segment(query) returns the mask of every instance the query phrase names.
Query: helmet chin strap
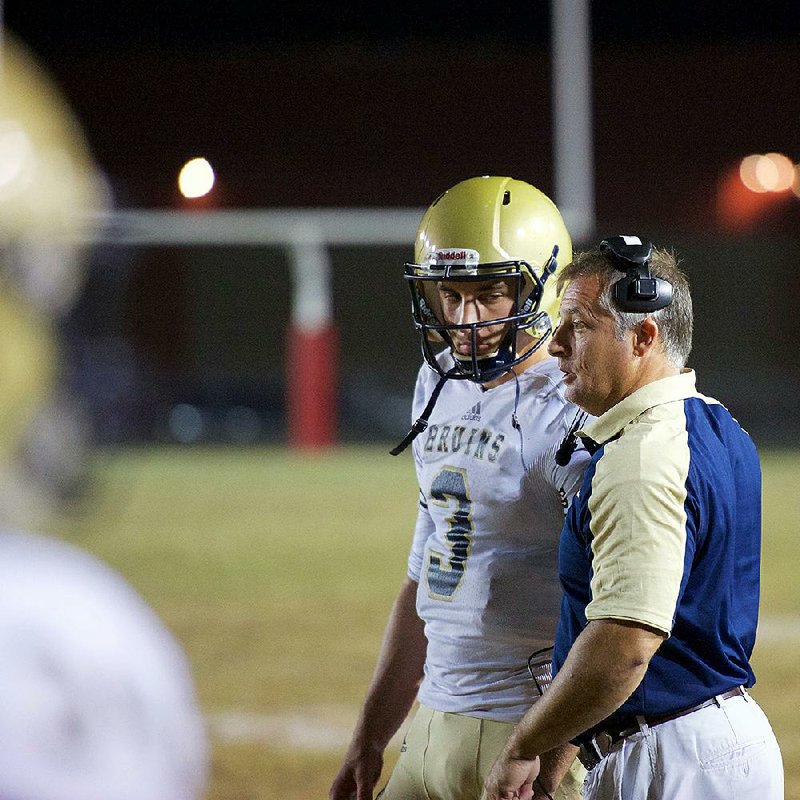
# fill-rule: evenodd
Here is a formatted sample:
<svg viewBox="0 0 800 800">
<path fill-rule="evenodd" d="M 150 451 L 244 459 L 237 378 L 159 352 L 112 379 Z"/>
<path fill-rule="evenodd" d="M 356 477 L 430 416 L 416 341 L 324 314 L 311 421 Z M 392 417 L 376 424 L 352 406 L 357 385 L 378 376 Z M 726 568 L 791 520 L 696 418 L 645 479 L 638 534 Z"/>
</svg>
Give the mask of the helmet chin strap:
<svg viewBox="0 0 800 800">
<path fill-rule="evenodd" d="M 496 351 L 495 354 L 474 360 L 470 357 L 458 357 L 453 354 L 456 365 L 454 369 L 461 373 L 466 373 L 473 382 L 484 383 L 493 380 L 509 368 L 500 355 L 500 351 Z"/>
<path fill-rule="evenodd" d="M 459 372 L 457 365 L 440 377 L 422 413 L 401 442 L 390 451 L 391 456 L 396 456 L 403 452 L 413 441 L 418 435 L 427 429 L 429 417 L 432 413 L 439 396 L 446 381 L 455 373 Z M 522 440 L 521 425 L 517 416 L 520 393 L 519 379 L 512 366 L 497 367 L 497 377 L 506 372 L 511 373 L 515 381 L 515 395 L 514 408 L 512 412 L 512 426 L 519 432 Z"/>
<path fill-rule="evenodd" d="M 398 455 L 405 450 L 418 435 L 427 429 L 430 416 L 446 381 L 455 376 L 463 377 L 465 370 L 460 367 L 458 362 L 466 362 L 477 368 L 480 378 L 470 378 L 476 382 L 486 383 L 496 379 L 506 372 L 514 373 L 513 366 L 505 363 L 497 363 L 499 354 L 505 348 L 501 347 L 493 356 L 484 359 L 462 358 L 457 358 L 453 347 L 450 352 L 457 364 L 441 375 L 424 409 L 402 441 L 389 452 L 393 456 Z M 517 398 L 512 416 L 514 427 L 518 428 L 519 424 L 516 418 L 516 410 L 519 393 L 519 387 L 517 382 Z M 510 346 L 506 348 L 510 361 L 514 361 L 513 352 Z M 490 374 L 483 375 L 484 370 Z M 474 374 L 474 369 L 470 371 Z"/>
<path fill-rule="evenodd" d="M 490 373 L 481 376 L 481 380 L 475 379 L 475 382 L 487 383 L 498 378 L 505 373 L 511 373 L 515 380 L 515 400 L 512 415 L 512 426 L 519 432 L 522 440 L 521 425 L 516 414 L 519 401 L 520 391 L 519 380 L 513 364 L 497 363 L 498 356 L 503 346 L 493 356 L 479 360 L 468 358 L 458 358 L 451 347 L 451 353 L 455 360 L 469 363 L 477 367 L 481 373 L 485 371 Z M 413 441 L 418 435 L 427 429 L 428 422 L 440 394 L 446 381 L 455 375 L 463 376 L 464 371 L 457 364 L 448 371 L 441 375 L 424 409 L 402 441 L 390 451 L 391 456 L 396 456 L 403 452 Z M 514 354 L 510 347 L 506 347 L 510 361 L 514 361 Z M 531 348 L 530 353 L 535 352 L 539 346 Z"/>
<path fill-rule="evenodd" d="M 441 376 L 434 389 L 420 417 L 416 420 L 403 440 L 389 452 L 393 456 L 398 455 L 405 450 L 414 439 L 428 427 L 428 420 L 438 399 L 440 393 L 445 383 L 452 374 L 458 370 L 455 367 Z"/>
<path fill-rule="evenodd" d="M 506 337 L 494 353 L 485 355 L 478 359 L 474 354 L 478 342 L 474 340 L 475 332 L 473 330 L 473 354 L 466 356 L 458 354 L 453 343 L 451 341 L 450 352 L 456 364 L 452 371 L 457 374 L 466 375 L 469 379 L 479 383 L 486 383 L 494 380 L 509 370 L 516 358 L 516 350 L 511 341 L 512 332 Z"/>
</svg>

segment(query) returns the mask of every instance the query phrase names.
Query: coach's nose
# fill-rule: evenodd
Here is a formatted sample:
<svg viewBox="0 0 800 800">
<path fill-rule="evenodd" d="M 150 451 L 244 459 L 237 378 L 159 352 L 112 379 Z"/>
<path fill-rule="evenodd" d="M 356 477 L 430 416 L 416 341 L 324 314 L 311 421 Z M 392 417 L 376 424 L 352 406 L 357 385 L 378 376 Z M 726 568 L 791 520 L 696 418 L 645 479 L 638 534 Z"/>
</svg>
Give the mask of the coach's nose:
<svg viewBox="0 0 800 800">
<path fill-rule="evenodd" d="M 557 357 L 567 353 L 567 338 L 565 334 L 563 324 L 558 323 L 553 332 L 547 347 L 549 355 Z"/>
</svg>

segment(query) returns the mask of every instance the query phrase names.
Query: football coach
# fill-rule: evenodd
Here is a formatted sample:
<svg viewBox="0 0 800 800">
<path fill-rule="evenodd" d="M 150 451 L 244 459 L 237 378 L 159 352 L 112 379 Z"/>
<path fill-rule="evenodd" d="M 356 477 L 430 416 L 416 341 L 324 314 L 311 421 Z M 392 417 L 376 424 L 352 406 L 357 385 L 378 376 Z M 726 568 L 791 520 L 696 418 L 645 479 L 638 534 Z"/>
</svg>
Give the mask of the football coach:
<svg viewBox="0 0 800 800">
<path fill-rule="evenodd" d="M 746 690 L 756 682 L 750 663 L 758 617 L 761 525 L 759 459 L 753 442 L 722 404 L 697 392 L 694 371 L 684 368 L 691 346 L 693 317 L 688 283 L 674 255 L 634 236 L 614 236 L 578 256 L 559 275 L 559 289 L 565 286 L 559 322 L 549 346 L 565 376 L 567 398 L 598 418 L 563 443 L 559 456 L 568 458 L 578 436 L 593 455 L 562 531 L 559 559 L 563 596 L 554 660 L 556 676 L 548 692 L 523 716 L 486 781 L 485 800 L 547 798 L 537 779 L 540 754 L 571 740 L 588 770 L 584 791 L 586 800 L 691 800 L 778 800 L 783 798 L 783 768 L 779 747 L 766 716 Z"/>
</svg>

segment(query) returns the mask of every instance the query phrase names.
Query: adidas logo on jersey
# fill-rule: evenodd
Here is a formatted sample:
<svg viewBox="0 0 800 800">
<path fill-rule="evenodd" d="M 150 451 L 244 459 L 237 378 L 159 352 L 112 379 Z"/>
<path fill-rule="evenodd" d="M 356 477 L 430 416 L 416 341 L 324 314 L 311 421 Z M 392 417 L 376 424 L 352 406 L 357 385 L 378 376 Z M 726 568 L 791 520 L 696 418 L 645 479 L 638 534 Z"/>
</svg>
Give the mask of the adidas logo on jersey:
<svg viewBox="0 0 800 800">
<path fill-rule="evenodd" d="M 481 402 L 479 401 L 467 413 L 462 416 L 462 420 L 473 421 L 480 421 L 481 417 Z"/>
</svg>

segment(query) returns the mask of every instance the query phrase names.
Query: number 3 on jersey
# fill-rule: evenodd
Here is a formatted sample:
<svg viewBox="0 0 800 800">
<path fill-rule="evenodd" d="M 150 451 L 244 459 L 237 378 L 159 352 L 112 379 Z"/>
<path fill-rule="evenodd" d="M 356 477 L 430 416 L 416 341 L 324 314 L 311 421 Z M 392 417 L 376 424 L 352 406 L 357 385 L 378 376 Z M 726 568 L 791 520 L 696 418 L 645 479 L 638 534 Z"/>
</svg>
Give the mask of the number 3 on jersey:
<svg viewBox="0 0 800 800">
<path fill-rule="evenodd" d="M 465 470 L 445 466 L 433 479 L 430 492 L 431 500 L 438 505 L 454 507 L 453 513 L 446 519 L 449 526 L 446 538 L 450 551 L 449 558 L 437 552 L 430 552 L 427 573 L 429 595 L 434 598 L 451 601 L 463 578 L 467 559 L 471 548 L 473 527 L 472 528 L 471 505 Z"/>
</svg>

